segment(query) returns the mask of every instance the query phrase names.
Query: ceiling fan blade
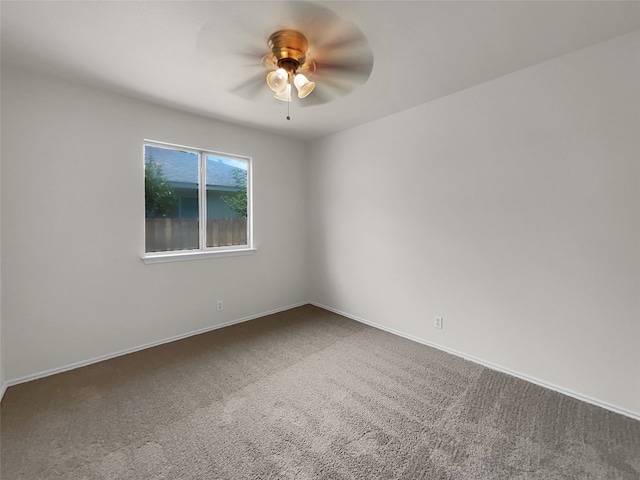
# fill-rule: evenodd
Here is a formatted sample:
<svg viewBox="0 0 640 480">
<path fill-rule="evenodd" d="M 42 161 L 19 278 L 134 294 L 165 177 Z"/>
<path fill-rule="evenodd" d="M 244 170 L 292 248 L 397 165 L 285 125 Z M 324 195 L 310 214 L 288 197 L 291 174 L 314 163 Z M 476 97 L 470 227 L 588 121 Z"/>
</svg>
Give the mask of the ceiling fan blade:
<svg viewBox="0 0 640 480">
<path fill-rule="evenodd" d="M 309 40 L 309 54 L 315 58 L 321 51 L 333 57 L 340 55 L 369 49 L 368 42 L 364 35 L 355 24 L 341 17 L 330 8 L 310 1 L 298 1 L 288 1 L 276 2 L 278 7 L 271 17 L 278 18 L 273 30 L 288 29 L 300 31 Z"/>
<path fill-rule="evenodd" d="M 239 50 L 233 53 L 234 56 L 255 65 L 260 65 L 261 60 L 263 56 L 267 53 L 267 48 L 263 48 L 261 49 L 249 49 Z"/>
<path fill-rule="evenodd" d="M 317 81 L 316 86 L 311 94 L 301 101 L 301 106 L 306 107 L 320 105 L 331 102 L 348 94 L 354 90 L 359 85 L 355 83 L 347 80 L 328 76 Z"/>
<path fill-rule="evenodd" d="M 364 83 L 370 77 L 373 67 L 373 58 L 368 61 L 362 61 L 349 63 L 335 62 L 316 62 L 316 70 L 315 74 L 317 77 L 336 76 L 348 77 L 353 81 L 359 83 Z"/>
<path fill-rule="evenodd" d="M 335 79 L 330 79 L 328 78 L 316 83 L 316 87 L 310 96 L 315 94 L 317 90 L 329 101 L 345 96 L 354 90 L 358 85 L 348 81 L 342 81 Z"/>
<path fill-rule="evenodd" d="M 265 92 L 270 92 L 265 80 L 265 75 L 262 71 L 259 73 L 254 75 L 249 78 L 242 81 L 229 89 L 230 92 L 249 100 L 253 100 L 259 95 Z"/>
<path fill-rule="evenodd" d="M 342 34 L 341 38 L 333 38 L 326 42 L 320 43 L 317 48 L 325 51 L 332 52 L 332 55 L 339 51 L 350 51 L 368 48 L 368 42 L 361 32 L 353 30 L 351 30 Z"/>
<path fill-rule="evenodd" d="M 359 28 L 353 23 L 340 17 L 330 9 L 307 2 L 295 2 L 290 7 L 297 15 L 306 16 L 307 25 L 303 31 L 309 42 L 309 56 L 315 60 L 315 72 L 310 72 L 310 78 L 319 83 L 336 80 L 342 85 L 351 84 L 348 88 L 340 89 L 344 91 L 351 91 L 355 85 L 365 84 L 372 72 L 374 60 L 368 40 Z"/>
<path fill-rule="evenodd" d="M 311 41 L 319 41 L 323 38 L 327 38 L 341 21 L 340 17 L 331 9 L 309 1 L 289 1 L 280 3 L 286 13 L 283 19 L 284 28 L 292 28 L 300 31 Z"/>
<path fill-rule="evenodd" d="M 314 58 L 321 59 L 329 58 L 345 60 L 348 58 L 358 58 L 371 52 L 369 44 L 363 33 L 354 26 L 346 25 L 342 25 L 336 34 L 331 36 L 326 39 L 317 39 L 312 43 L 313 47 L 312 53 Z"/>
<path fill-rule="evenodd" d="M 304 108 L 307 107 L 316 106 L 331 102 L 339 97 L 339 95 L 332 94 L 326 89 L 324 85 L 316 85 L 316 87 L 312 93 L 308 96 L 300 100 L 299 105 Z"/>
</svg>

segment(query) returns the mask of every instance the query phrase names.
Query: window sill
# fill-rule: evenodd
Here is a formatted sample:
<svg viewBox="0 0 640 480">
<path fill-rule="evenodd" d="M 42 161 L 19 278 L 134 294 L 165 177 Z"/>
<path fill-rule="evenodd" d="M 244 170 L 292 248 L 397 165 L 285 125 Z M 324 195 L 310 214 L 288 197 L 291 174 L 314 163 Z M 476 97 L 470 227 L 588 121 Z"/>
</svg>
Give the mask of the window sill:
<svg viewBox="0 0 640 480">
<path fill-rule="evenodd" d="M 239 249 L 234 249 L 210 251 L 169 252 L 155 253 L 144 254 L 141 259 L 145 264 L 149 264 L 186 261 L 235 256 L 251 255 L 258 250 L 255 248 L 243 248 Z"/>
</svg>

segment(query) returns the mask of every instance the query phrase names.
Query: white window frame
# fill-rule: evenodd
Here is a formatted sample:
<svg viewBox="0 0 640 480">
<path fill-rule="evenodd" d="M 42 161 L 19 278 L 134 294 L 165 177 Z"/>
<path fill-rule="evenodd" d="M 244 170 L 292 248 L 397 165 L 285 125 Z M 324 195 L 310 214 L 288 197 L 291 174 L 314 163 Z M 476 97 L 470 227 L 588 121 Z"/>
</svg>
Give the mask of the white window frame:
<svg viewBox="0 0 640 480">
<path fill-rule="evenodd" d="M 181 145 L 145 139 L 143 143 L 143 169 L 145 158 L 145 146 L 151 146 L 184 151 L 198 155 L 198 191 L 199 213 L 199 249 L 165 251 L 161 252 L 146 252 L 141 255 L 142 261 L 146 264 L 172 262 L 253 254 L 256 250 L 253 243 L 253 162 L 252 157 Z M 230 246 L 206 247 L 206 222 L 207 218 L 206 181 L 206 163 L 204 159 L 206 155 L 213 155 L 224 158 L 247 161 L 247 244 Z"/>
</svg>

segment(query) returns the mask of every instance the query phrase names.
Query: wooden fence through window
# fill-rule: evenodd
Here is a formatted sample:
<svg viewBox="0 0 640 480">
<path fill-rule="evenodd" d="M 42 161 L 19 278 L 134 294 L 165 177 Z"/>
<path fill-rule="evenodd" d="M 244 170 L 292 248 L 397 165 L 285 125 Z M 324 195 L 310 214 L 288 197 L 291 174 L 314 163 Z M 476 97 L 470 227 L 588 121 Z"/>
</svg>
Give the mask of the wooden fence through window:
<svg viewBox="0 0 640 480">
<path fill-rule="evenodd" d="M 152 252 L 194 249 L 198 249 L 198 218 L 145 218 L 145 236 L 146 252 Z M 247 220 L 244 216 L 240 218 L 207 218 L 206 239 L 207 247 L 213 247 L 239 245 L 247 245 Z"/>
</svg>

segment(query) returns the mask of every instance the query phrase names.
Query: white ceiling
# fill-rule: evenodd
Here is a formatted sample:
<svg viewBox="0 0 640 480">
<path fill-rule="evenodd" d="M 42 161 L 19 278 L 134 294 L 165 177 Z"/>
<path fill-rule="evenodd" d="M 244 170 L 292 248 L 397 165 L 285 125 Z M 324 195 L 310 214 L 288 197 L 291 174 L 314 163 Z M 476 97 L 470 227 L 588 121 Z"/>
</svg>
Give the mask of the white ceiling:
<svg viewBox="0 0 640 480">
<path fill-rule="evenodd" d="M 309 139 L 377 119 L 567 53 L 640 29 L 640 2 L 600 1 L 392 1 L 316 2 L 312 4 L 296 2 L 190 1 L 13 2 L 1 1 L 1 58 L 3 67 L 9 65 L 61 77 L 222 120 Z M 375 62 L 368 81 L 349 93 L 321 106 L 295 98 L 291 105 L 291 121 L 286 120 L 286 103 L 274 99 L 265 82 L 251 101 L 231 91 L 233 86 L 265 72 L 242 52 L 269 52 L 266 43 L 270 34 L 283 27 L 299 29 L 313 40 L 318 33 L 318 19 L 334 17 L 340 29 L 352 24 L 366 37 Z M 319 79 L 316 93 L 321 94 L 323 86 Z M 292 14 L 302 7 L 306 15 Z"/>
</svg>

